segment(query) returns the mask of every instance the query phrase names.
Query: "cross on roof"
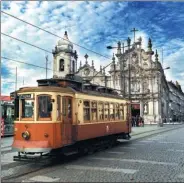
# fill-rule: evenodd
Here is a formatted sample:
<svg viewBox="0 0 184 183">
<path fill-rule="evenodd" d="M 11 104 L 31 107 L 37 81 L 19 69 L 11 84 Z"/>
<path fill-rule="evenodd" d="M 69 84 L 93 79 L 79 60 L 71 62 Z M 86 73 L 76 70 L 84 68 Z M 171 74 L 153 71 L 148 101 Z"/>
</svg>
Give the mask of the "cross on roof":
<svg viewBox="0 0 184 183">
<path fill-rule="evenodd" d="M 135 32 L 137 31 L 139 30 L 137 30 L 134 28 L 130 31 L 134 33 L 134 44 L 135 42 Z"/>
<path fill-rule="evenodd" d="M 86 61 L 87 64 L 88 55 L 87 54 L 83 57 L 85 57 Z"/>
</svg>

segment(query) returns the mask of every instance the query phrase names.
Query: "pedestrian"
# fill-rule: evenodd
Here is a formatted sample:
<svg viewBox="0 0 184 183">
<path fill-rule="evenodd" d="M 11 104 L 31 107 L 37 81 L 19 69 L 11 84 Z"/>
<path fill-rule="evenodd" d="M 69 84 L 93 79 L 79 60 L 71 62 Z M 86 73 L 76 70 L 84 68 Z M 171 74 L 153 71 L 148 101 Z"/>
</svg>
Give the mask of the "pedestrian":
<svg viewBox="0 0 184 183">
<path fill-rule="evenodd" d="M 136 119 L 136 125 L 138 128 L 139 124 L 139 116 L 137 114 Z"/>
<path fill-rule="evenodd" d="M 144 127 L 144 118 L 142 116 L 142 127 Z"/>
<path fill-rule="evenodd" d="M 138 120 L 139 124 L 138 122 L 139 126 L 142 126 L 142 120 L 140 115 Z"/>
<path fill-rule="evenodd" d="M 132 121 L 131 119 L 132 125 L 133 128 L 134 126 L 134 116 L 132 116 Z"/>
</svg>

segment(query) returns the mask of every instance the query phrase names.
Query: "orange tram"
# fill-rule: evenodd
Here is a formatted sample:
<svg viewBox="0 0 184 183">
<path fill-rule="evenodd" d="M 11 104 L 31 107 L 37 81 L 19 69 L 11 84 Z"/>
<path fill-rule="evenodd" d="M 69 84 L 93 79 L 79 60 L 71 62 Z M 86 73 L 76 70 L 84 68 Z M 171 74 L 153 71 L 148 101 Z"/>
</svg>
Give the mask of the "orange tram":
<svg viewBox="0 0 184 183">
<path fill-rule="evenodd" d="M 131 128 L 129 108 L 130 102 L 120 96 L 111 88 L 104 87 L 85 82 L 81 78 L 74 75 L 68 75 L 62 79 L 46 79 L 38 80 L 38 87 L 28 87 L 20 88 L 15 94 L 15 109 L 14 136 L 12 147 L 18 151 L 18 155 L 13 157 L 15 161 L 24 161 L 38 157 L 42 157 L 57 153 L 68 155 L 69 154 L 77 152 L 87 152 L 92 147 L 103 143 L 110 144 L 115 142 L 119 139 L 129 139 L 130 137 Z"/>
</svg>

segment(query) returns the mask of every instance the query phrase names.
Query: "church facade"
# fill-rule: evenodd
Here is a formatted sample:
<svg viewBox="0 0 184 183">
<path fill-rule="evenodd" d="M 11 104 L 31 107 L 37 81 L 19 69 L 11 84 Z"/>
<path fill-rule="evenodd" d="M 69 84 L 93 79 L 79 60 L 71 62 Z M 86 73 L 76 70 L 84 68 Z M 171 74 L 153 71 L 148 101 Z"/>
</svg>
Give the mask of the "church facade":
<svg viewBox="0 0 184 183">
<path fill-rule="evenodd" d="M 73 50 L 73 44 L 69 41 L 68 36 L 66 31 L 63 39 L 59 40 L 58 43 L 53 51 L 54 60 L 53 67 L 54 71 L 53 76 L 54 78 L 63 77 L 69 73 L 73 73 L 82 77 L 86 80 L 89 80 L 91 83 L 116 89 L 122 96 L 131 100 L 132 104 L 132 115 L 135 116 L 137 115 L 143 117 L 145 124 L 155 124 L 170 120 L 170 113 L 171 103 L 170 94 L 172 86 L 170 86 L 166 80 L 163 68 L 159 61 L 157 51 L 155 53 L 152 49 L 152 43 L 150 38 L 148 41 L 147 51 L 142 48 L 142 37 L 132 43 L 128 37 L 126 46 L 122 45 L 118 41 L 117 48 L 117 53 L 114 55 L 113 53 L 112 62 L 107 75 L 105 68 L 100 67 L 99 71 L 95 70 L 94 62 L 89 63 L 87 54 L 84 56 L 85 60 L 85 64 L 80 63 L 79 67 L 77 65 L 78 59 L 77 52 Z M 180 109 L 182 105 L 184 110 L 184 95 L 182 91 L 178 92 L 181 96 L 182 100 L 181 99 Z M 184 117 L 184 111 L 180 111 L 183 114 L 177 114 Z M 153 55 L 155 55 L 155 60 L 153 60 Z"/>
</svg>

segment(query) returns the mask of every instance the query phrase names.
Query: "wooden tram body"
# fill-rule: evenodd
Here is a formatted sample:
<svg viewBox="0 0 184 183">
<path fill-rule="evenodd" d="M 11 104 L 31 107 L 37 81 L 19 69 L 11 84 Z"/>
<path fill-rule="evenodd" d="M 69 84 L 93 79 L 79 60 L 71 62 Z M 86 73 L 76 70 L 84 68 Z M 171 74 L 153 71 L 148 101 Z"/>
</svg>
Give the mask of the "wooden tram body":
<svg viewBox="0 0 184 183">
<path fill-rule="evenodd" d="M 84 148 L 85 144 L 89 146 L 92 141 L 99 141 L 104 138 L 106 139 L 128 138 L 131 131 L 131 126 L 129 118 L 129 108 L 130 102 L 119 96 L 111 89 L 94 85 L 77 82 L 71 78 L 67 79 L 63 79 L 38 80 L 38 87 L 30 87 L 22 88 L 17 91 L 17 97 L 15 101 L 16 107 L 15 113 L 16 117 L 14 129 L 14 141 L 12 147 L 19 151 L 19 158 L 21 153 L 28 154 L 39 153 L 41 154 L 51 152 L 59 149 L 65 151 L 71 147 L 75 147 L 75 149 L 79 149 Z M 26 112 L 28 104 L 32 105 L 32 110 L 30 114 L 30 110 Z"/>
</svg>

